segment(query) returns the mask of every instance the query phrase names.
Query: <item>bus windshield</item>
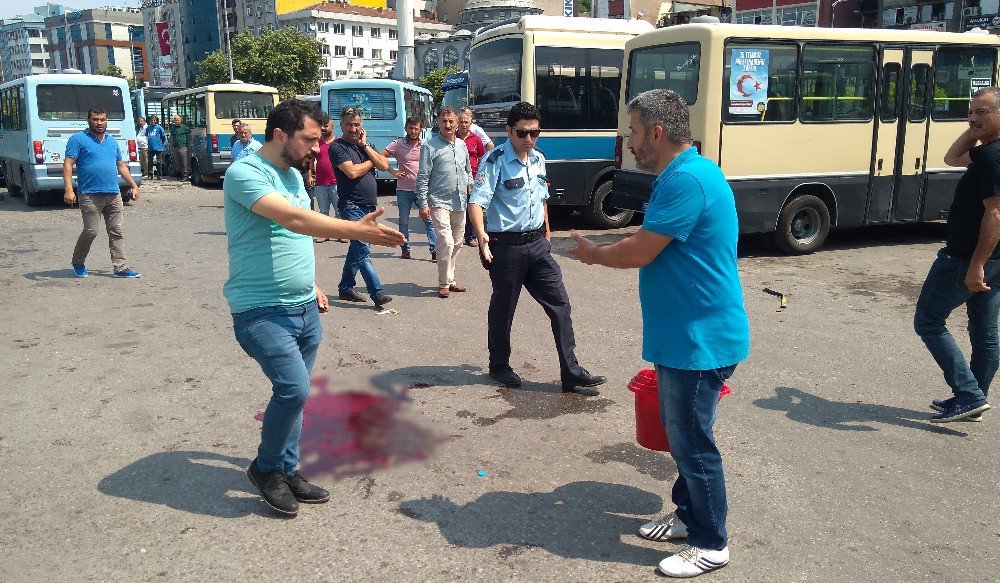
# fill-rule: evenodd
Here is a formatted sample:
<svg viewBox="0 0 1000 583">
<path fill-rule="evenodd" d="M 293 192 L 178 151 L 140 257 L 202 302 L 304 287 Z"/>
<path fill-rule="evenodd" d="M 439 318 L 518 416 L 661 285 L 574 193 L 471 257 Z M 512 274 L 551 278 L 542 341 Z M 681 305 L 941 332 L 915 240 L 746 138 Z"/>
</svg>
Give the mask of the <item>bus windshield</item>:
<svg viewBox="0 0 1000 583">
<path fill-rule="evenodd" d="M 39 118 L 45 120 L 86 120 L 90 109 L 105 109 L 109 120 L 125 120 L 125 101 L 120 88 L 107 86 L 51 85 L 38 85 L 36 90 L 38 114 Z"/>
<path fill-rule="evenodd" d="M 398 116 L 394 89 L 388 88 L 353 88 L 351 89 L 334 89 L 329 92 L 329 110 L 334 117 L 339 116 L 341 110 L 345 107 L 351 106 L 359 109 L 364 120 L 395 120 Z"/>
<path fill-rule="evenodd" d="M 238 118 L 245 119 L 266 119 L 268 115 L 274 106 L 272 93 L 220 92 L 216 92 L 214 96 L 215 118 L 220 119 Z"/>
<path fill-rule="evenodd" d="M 477 46 L 471 51 L 469 77 L 475 85 L 469 87 L 468 102 L 473 105 L 481 105 L 522 101 L 520 90 L 522 54 L 522 39 L 519 37 L 502 39 Z"/>
</svg>

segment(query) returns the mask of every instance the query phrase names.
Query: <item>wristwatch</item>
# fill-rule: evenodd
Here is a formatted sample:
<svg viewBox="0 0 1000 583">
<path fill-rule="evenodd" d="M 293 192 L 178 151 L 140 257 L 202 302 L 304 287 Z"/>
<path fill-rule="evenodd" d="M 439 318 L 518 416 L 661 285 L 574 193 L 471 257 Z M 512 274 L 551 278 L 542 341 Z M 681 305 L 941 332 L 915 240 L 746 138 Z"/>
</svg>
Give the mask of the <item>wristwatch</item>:
<svg viewBox="0 0 1000 583">
<path fill-rule="evenodd" d="M 363 149 L 367 149 L 366 148 L 370 147 L 370 143 L 366 143 L 359 146 Z"/>
</svg>

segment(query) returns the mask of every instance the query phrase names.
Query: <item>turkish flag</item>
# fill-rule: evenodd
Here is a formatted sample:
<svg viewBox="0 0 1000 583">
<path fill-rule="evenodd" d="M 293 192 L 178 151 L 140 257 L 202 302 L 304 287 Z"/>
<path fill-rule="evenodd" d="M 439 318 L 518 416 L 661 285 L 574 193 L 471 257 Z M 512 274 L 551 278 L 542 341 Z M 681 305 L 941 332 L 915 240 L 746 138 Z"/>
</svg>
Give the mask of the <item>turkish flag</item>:
<svg viewBox="0 0 1000 583">
<path fill-rule="evenodd" d="M 161 55 L 166 56 L 170 55 L 171 53 L 169 42 L 170 39 L 167 22 L 156 23 L 156 28 L 160 47 Z"/>
</svg>

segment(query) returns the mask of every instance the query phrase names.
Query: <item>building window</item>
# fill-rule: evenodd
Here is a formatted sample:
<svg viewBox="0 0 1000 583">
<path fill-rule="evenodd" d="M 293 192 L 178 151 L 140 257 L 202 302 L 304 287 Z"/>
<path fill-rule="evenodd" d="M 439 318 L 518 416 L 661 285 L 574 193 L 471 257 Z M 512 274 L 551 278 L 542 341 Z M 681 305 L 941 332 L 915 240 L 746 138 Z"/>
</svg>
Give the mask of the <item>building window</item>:
<svg viewBox="0 0 1000 583">
<path fill-rule="evenodd" d="M 372 49 L 372 58 L 375 59 L 382 59 L 382 49 Z"/>
<path fill-rule="evenodd" d="M 444 51 L 443 63 L 444 67 L 457 67 L 459 58 L 458 49 L 453 45 L 447 47 Z"/>
<path fill-rule="evenodd" d="M 352 26 L 352 36 L 356 37 L 360 37 L 363 36 L 363 27 L 361 26 Z"/>
<path fill-rule="evenodd" d="M 381 29 L 376 27 L 372 27 L 371 30 L 371 37 L 374 38 L 380 38 L 381 36 Z"/>
<path fill-rule="evenodd" d="M 318 23 L 317 24 L 317 28 L 319 32 L 329 32 L 329 23 L 325 22 L 320 22 Z"/>
<path fill-rule="evenodd" d="M 389 29 L 388 32 L 388 38 L 391 39 L 397 39 L 398 35 L 398 31 L 395 29 Z"/>
<path fill-rule="evenodd" d="M 323 80 L 330 80 L 331 78 L 330 70 L 328 69 L 322 69 L 321 72 L 321 76 Z"/>
<path fill-rule="evenodd" d="M 437 49 L 430 49 L 425 52 L 423 60 L 424 74 L 430 73 L 438 68 L 438 53 Z"/>
<path fill-rule="evenodd" d="M 330 54 L 330 50 L 329 45 L 323 44 L 320 47 L 320 54 L 323 55 L 328 55 Z"/>
<path fill-rule="evenodd" d="M 333 33 L 342 35 L 345 34 L 345 25 L 341 23 L 335 23 L 332 25 L 333 29 Z"/>
<path fill-rule="evenodd" d="M 353 56 L 359 58 L 363 58 L 364 56 L 364 48 L 362 47 L 354 47 L 352 50 Z"/>
<path fill-rule="evenodd" d="M 394 61 L 398 59 L 398 51 L 396 50 L 390 50 L 389 53 L 389 58 Z"/>
<path fill-rule="evenodd" d="M 337 70 L 335 75 L 339 78 L 345 77 L 349 74 L 347 70 Z"/>
<path fill-rule="evenodd" d="M 346 46 L 340 45 L 338 45 L 334 47 L 334 56 L 346 56 Z"/>
</svg>

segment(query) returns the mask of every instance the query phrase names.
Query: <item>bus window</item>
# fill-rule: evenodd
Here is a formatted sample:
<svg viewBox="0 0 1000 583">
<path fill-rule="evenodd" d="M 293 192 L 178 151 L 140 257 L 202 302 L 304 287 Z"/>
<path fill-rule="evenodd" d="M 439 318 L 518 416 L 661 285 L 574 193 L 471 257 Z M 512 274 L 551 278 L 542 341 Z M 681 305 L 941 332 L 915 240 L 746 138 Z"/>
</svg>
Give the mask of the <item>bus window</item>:
<svg viewBox="0 0 1000 583">
<path fill-rule="evenodd" d="M 83 120 L 87 118 L 88 110 L 94 108 L 105 109 L 109 120 L 123 120 L 125 116 L 125 100 L 120 89 L 116 87 L 100 86 L 82 86 L 66 84 L 54 85 L 38 85 L 36 91 L 38 112 L 39 118 L 46 120 Z"/>
<path fill-rule="evenodd" d="M 699 43 L 679 43 L 635 50 L 631 53 L 627 99 L 630 100 L 641 93 L 653 89 L 670 89 L 678 93 L 689 106 L 697 102 L 701 49 Z"/>
<path fill-rule="evenodd" d="M 753 43 L 741 42 L 727 45 L 724 54 L 723 101 L 723 118 L 726 123 L 743 122 L 784 122 L 793 121 L 797 118 L 795 100 L 798 48 L 795 44 Z"/>
<path fill-rule="evenodd" d="M 902 66 L 898 63 L 886 63 L 883 68 L 881 83 L 879 112 L 881 122 L 893 122 L 897 120 L 898 116 L 898 109 L 897 90 Z"/>
<path fill-rule="evenodd" d="M 214 96 L 215 108 L 215 118 L 220 119 L 246 118 L 251 119 L 266 119 L 268 115 L 274 106 L 272 93 L 264 93 L 216 92 Z"/>
<path fill-rule="evenodd" d="M 930 73 L 930 66 L 926 64 L 917 64 L 912 67 L 912 73 L 910 87 L 910 93 L 908 97 L 908 104 L 907 117 L 909 122 L 919 122 L 926 119 L 926 98 Z"/>
<path fill-rule="evenodd" d="M 397 119 L 396 99 L 394 90 L 390 88 L 353 88 L 351 89 L 334 89 L 329 91 L 329 111 L 335 116 L 339 116 L 339 112 L 346 106 L 357 107 L 361 112 L 363 119 L 378 120 L 393 120 Z"/>
<path fill-rule="evenodd" d="M 206 98 L 204 94 L 201 94 L 193 96 L 191 106 L 189 110 L 189 116 L 185 119 L 190 127 L 206 127 L 205 113 L 206 111 Z"/>
<path fill-rule="evenodd" d="M 875 52 L 873 47 L 855 46 L 848 47 L 812 44 L 807 44 L 802 52 L 801 107 L 801 120 L 807 122 L 852 121 L 870 121 L 873 113 L 873 89 Z"/>
<path fill-rule="evenodd" d="M 407 119 L 411 117 L 416 117 L 420 119 L 423 127 L 427 128 L 431 127 L 432 122 L 430 97 L 425 94 L 409 89 L 403 89 L 404 96 L 405 116 Z"/>
<path fill-rule="evenodd" d="M 522 54 L 522 38 L 509 38 L 486 43 L 475 48 L 471 58 L 470 79 L 474 79 L 475 86 L 469 86 L 469 104 L 480 105 L 521 101 L 520 89 Z"/>
<path fill-rule="evenodd" d="M 986 85 L 993 85 L 996 66 L 997 50 L 991 47 L 972 47 L 956 46 L 938 48 L 935 69 L 933 120 L 955 120 L 967 118 L 972 90 L 972 81 L 976 80 Z"/>
<path fill-rule="evenodd" d="M 538 47 L 535 52 L 536 84 L 536 103 L 548 129 L 615 129 L 617 122 L 617 105 L 621 71 L 619 64 L 623 58 L 623 51 L 616 49 L 589 49 L 550 47 Z"/>
</svg>

